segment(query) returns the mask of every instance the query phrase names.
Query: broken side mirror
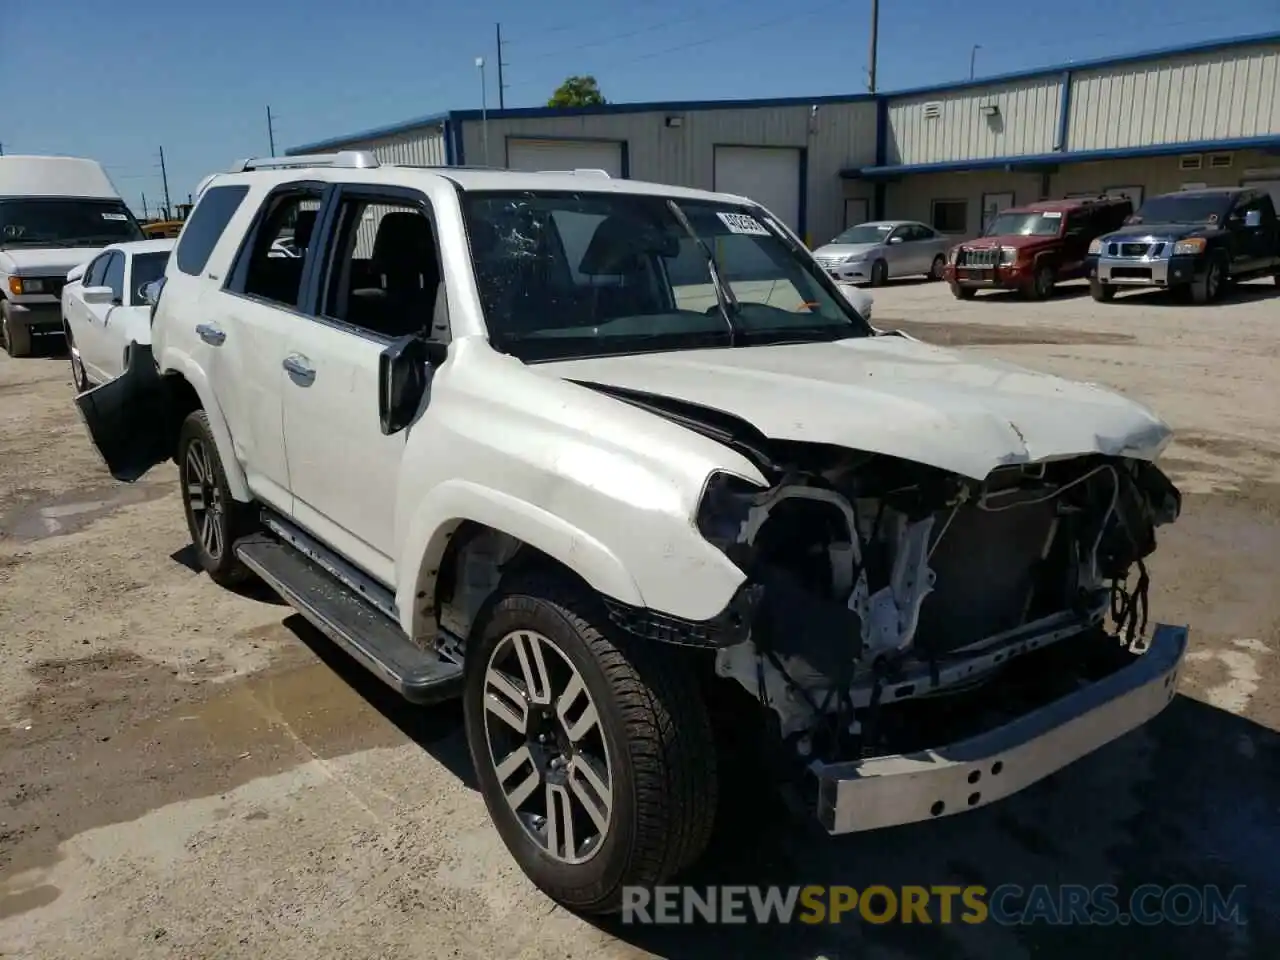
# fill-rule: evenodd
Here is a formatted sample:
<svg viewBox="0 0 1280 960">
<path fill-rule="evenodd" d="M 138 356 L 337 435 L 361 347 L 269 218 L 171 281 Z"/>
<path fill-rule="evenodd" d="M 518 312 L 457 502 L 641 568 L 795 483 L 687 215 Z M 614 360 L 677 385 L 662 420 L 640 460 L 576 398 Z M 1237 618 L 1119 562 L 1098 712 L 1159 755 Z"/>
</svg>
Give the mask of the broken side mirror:
<svg viewBox="0 0 1280 960">
<path fill-rule="evenodd" d="M 415 418 L 423 400 L 428 393 L 435 369 L 447 360 L 448 346 L 437 341 L 428 341 L 416 333 L 397 339 L 379 355 L 379 414 L 382 433 L 392 435 L 406 428 Z"/>
</svg>

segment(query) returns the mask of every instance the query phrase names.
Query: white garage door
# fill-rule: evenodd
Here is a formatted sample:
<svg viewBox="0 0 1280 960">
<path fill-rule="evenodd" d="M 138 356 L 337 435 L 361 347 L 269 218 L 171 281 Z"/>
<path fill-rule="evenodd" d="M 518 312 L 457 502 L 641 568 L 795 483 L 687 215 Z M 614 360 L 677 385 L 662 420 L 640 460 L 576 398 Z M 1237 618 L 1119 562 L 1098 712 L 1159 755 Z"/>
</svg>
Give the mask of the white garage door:
<svg viewBox="0 0 1280 960">
<path fill-rule="evenodd" d="M 507 165 L 510 170 L 543 171 L 585 169 L 603 169 L 612 177 L 622 177 L 622 143 L 614 141 L 587 141 L 512 139 L 507 142 Z"/>
<path fill-rule="evenodd" d="M 714 190 L 745 196 L 763 205 L 799 234 L 801 150 L 794 148 L 717 146 L 715 152 Z"/>
</svg>

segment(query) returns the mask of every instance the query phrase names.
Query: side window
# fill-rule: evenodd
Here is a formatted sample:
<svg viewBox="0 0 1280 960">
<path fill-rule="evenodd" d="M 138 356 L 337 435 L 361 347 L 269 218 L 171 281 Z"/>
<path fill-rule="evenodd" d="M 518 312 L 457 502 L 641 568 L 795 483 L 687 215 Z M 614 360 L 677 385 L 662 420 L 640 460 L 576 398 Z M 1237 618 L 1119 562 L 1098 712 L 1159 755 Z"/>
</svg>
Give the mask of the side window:
<svg viewBox="0 0 1280 960">
<path fill-rule="evenodd" d="M 1269 193 L 1262 193 L 1259 198 L 1258 205 L 1262 215 L 1262 222 L 1265 224 L 1275 220 L 1276 212 L 1273 199 Z"/>
<path fill-rule="evenodd" d="M 98 256 L 84 273 L 83 287 L 105 286 L 104 279 L 108 263 L 111 257 L 111 253 L 106 253 Z"/>
<path fill-rule="evenodd" d="M 248 258 L 243 270 L 243 282 L 239 291 L 245 295 L 289 307 L 296 307 L 299 302 L 306 249 L 320 204 L 320 190 L 315 188 L 280 191 L 268 197 L 264 205 L 262 218 L 252 240 L 252 247 L 241 251 L 240 256 Z"/>
<path fill-rule="evenodd" d="M 336 218 L 332 253 L 323 283 L 319 314 L 383 337 L 393 338 L 416 332 L 431 331 L 433 336 L 447 338 L 447 330 L 435 330 L 433 326 L 443 276 L 432 222 L 422 208 L 396 199 L 371 196 L 345 196 L 340 202 Z"/>
<path fill-rule="evenodd" d="M 117 304 L 123 303 L 124 274 L 124 255 L 117 251 L 110 255 L 106 269 L 103 285 L 110 287 L 113 293 L 113 302 Z"/>
<path fill-rule="evenodd" d="M 936 230 L 942 233 L 963 233 L 967 231 L 967 200 L 934 200 L 931 204 L 931 226 Z"/>
<path fill-rule="evenodd" d="M 206 189 L 186 223 L 175 251 L 175 258 L 178 268 L 184 273 L 197 277 L 203 271 L 213 250 L 248 191 L 247 185 L 230 185 Z"/>
</svg>

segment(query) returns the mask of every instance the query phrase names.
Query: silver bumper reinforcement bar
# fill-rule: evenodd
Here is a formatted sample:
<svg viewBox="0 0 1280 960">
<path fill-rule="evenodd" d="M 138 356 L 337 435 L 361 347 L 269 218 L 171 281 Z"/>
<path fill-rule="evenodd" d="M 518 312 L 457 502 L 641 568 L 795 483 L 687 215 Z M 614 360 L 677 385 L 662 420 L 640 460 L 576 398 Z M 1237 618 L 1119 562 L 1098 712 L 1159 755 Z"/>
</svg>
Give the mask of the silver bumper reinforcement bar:
<svg viewBox="0 0 1280 960">
<path fill-rule="evenodd" d="M 812 767 L 819 781 L 817 817 L 828 834 L 842 834 L 916 822 L 971 810 L 1012 795 L 1149 721 L 1163 710 L 1175 695 L 1178 675 L 1188 643 L 1188 627 L 1158 624 L 1147 650 L 1122 669 L 997 728 L 962 741 L 920 752 Z"/>
</svg>

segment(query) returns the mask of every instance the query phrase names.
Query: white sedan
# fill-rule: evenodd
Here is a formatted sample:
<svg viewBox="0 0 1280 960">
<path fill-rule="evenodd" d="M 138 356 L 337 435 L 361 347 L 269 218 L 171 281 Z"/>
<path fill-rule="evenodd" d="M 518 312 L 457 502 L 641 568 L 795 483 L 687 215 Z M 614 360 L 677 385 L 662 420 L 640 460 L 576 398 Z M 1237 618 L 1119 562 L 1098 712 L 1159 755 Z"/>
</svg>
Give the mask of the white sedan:
<svg viewBox="0 0 1280 960">
<path fill-rule="evenodd" d="M 118 376 L 125 370 L 127 351 L 131 343 L 150 344 L 150 305 L 144 294 L 145 287 L 163 276 L 168 258 L 176 240 L 167 238 L 114 244 L 106 247 L 93 259 L 69 272 L 62 294 L 62 313 L 75 388 L 79 392 Z"/>
</svg>

